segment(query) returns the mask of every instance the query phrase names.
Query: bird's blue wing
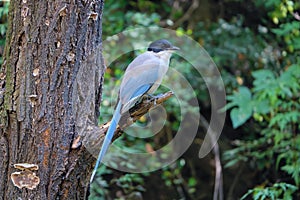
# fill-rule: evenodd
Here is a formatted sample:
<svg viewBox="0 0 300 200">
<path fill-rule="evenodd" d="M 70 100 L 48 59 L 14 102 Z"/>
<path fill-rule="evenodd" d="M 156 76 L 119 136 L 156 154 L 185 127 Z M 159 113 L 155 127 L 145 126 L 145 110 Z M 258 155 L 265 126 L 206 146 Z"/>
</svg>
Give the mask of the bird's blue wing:
<svg viewBox="0 0 300 200">
<path fill-rule="evenodd" d="M 130 99 L 133 99 L 137 97 L 140 97 L 146 93 L 147 93 L 147 91 L 151 88 L 152 84 L 146 84 L 148 85 L 144 85 L 138 88 L 133 94 Z"/>
<path fill-rule="evenodd" d="M 142 96 L 151 88 L 153 84 L 148 84 L 144 85 L 140 87 L 134 92 L 133 93 L 130 98 L 129 101 L 122 105 L 121 113 L 125 113 L 126 112 L 136 104 L 141 97 Z"/>
</svg>

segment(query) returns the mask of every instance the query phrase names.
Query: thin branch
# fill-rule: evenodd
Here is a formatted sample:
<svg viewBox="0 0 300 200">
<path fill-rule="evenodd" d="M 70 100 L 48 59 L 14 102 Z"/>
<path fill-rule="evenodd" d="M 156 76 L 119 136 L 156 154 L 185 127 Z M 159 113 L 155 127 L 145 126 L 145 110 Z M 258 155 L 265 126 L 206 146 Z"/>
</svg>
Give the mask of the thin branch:
<svg viewBox="0 0 300 200">
<path fill-rule="evenodd" d="M 172 8 L 170 14 L 168 18 L 171 19 L 172 17 L 173 16 L 174 16 L 176 11 L 180 8 L 180 4 L 179 0 L 175 0 L 173 3 Z"/>
<path fill-rule="evenodd" d="M 198 0 L 193 0 L 192 4 L 191 5 L 182 17 L 175 22 L 172 27 L 172 28 L 176 28 L 178 27 L 184 22 L 190 18 L 191 18 L 191 16 L 196 9 L 199 5 L 199 4 Z"/>
<path fill-rule="evenodd" d="M 113 137 L 113 141 L 122 135 L 122 130 L 131 125 L 141 117 L 146 114 L 149 110 L 157 105 L 161 104 L 173 96 L 173 92 L 170 91 L 166 93 L 151 97 L 152 98 L 144 98 L 140 103 L 136 105 L 127 112 L 122 115 L 120 120 L 119 125 L 116 130 Z M 85 131 L 86 133 L 85 138 L 79 137 L 74 140 L 72 147 L 73 149 L 77 148 L 83 143 L 84 145 L 92 155 L 96 157 L 99 152 L 106 133 L 110 125 L 110 121 L 106 123 L 99 126 L 87 126 Z"/>
<path fill-rule="evenodd" d="M 169 92 L 155 96 L 154 96 L 149 99 L 145 98 L 142 102 L 138 104 L 129 110 L 129 112 L 123 114 L 120 120 L 119 125 L 115 133 L 113 140 L 117 138 L 122 134 L 122 130 L 131 125 L 139 119 L 144 115 L 149 112 L 150 109 L 155 107 L 160 104 L 172 97 L 174 95 L 173 92 L 169 91 Z M 108 127 L 105 123 L 104 125 L 105 129 L 105 134 L 108 128 Z M 106 123 L 110 125 L 110 122 Z"/>
<path fill-rule="evenodd" d="M 215 135 L 217 135 L 213 132 L 210 132 L 208 133 L 211 138 L 211 142 L 214 144 L 213 150 L 215 158 L 215 171 L 216 175 L 215 176 L 215 180 L 214 191 L 213 200 L 223 200 L 223 185 L 222 172 L 222 168 L 220 159 L 219 146 L 216 140 Z M 202 125 L 207 131 L 211 129 L 209 129 L 209 124 L 208 122 L 203 115 L 200 114 L 201 122 Z"/>
<path fill-rule="evenodd" d="M 294 12 L 296 13 L 293 13 L 294 18 L 299 21 L 300 21 L 300 16 L 298 12 Z"/>
<path fill-rule="evenodd" d="M 228 192 L 227 197 L 226 199 L 230 200 L 234 199 L 233 196 L 234 190 L 237 183 L 240 178 L 241 175 L 245 167 L 245 165 L 246 164 L 242 163 L 238 170 L 238 171 L 235 175 L 231 185 Z"/>
</svg>

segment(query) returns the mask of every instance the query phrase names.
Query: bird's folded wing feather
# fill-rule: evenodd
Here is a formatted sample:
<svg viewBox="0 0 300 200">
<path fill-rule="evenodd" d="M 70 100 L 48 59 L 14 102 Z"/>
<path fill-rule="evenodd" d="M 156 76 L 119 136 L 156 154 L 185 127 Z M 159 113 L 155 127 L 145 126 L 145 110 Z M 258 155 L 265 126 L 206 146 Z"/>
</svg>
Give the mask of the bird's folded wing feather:
<svg viewBox="0 0 300 200">
<path fill-rule="evenodd" d="M 134 99 L 137 99 L 143 95 L 150 89 L 152 85 L 156 84 L 160 79 L 161 81 L 160 75 L 159 64 L 153 63 L 147 63 L 135 68 L 131 70 L 126 71 L 126 74 L 125 74 L 120 87 L 120 95 L 119 93 L 121 104 L 122 102 L 122 106 L 124 109 L 124 105 L 129 103 L 132 105 Z M 126 112 L 127 110 L 122 109 L 122 112 Z"/>
</svg>

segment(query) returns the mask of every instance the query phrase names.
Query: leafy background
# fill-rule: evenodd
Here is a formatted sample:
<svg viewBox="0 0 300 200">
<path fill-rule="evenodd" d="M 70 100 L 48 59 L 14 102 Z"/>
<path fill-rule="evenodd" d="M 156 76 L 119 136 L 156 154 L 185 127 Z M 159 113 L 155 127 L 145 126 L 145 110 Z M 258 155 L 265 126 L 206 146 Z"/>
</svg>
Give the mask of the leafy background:
<svg viewBox="0 0 300 200">
<path fill-rule="evenodd" d="M 103 21 L 103 35 L 104 39 L 129 28 L 139 26 L 143 27 L 154 26 L 169 28 L 175 30 L 179 36 L 185 34 L 189 35 L 206 49 L 218 67 L 226 87 L 228 104 L 221 110 L 228 113 L 225 126 L 219 142 L 223 172 L 223 199 L 300 199 L 299 187 L 300 183 L 300 97 L 300 1 L 284 0 L 251 0 L 246 3 L 241 0 L 159 0 L 150 1 L 146 0 L 106 0 Z M 199 133 L 188 150 L 181 158 L 171 165 L 156 172 L 139 174 L 123 173 L 103 166 L 99 168 L 97 176 L 91 187 L 91 199 L 213 199 L 214 195 L 215 171 L 215 165 L 213 153 L 200 160 L 197 156 L 206 131 L 199 126 Z M 135 148 L 145 151 L 161 147 L 175 134 L 180 121 L 180 115 L 177 107 L 172 105 L 175 101 L 171 99 L 165 104 L 169 121 L 158 135 L 153 140 L 137 141 L 132 137 L 124 136 L 117 141 L 121 145 L 135 145 Z M 111 90 L 120 84 L 120 79 L 126 67 L 133 57 L 141 53 L 137 51 L 126 54 L 110 65 L 105 75 L 105 84 L 100 123 L 106 122 L 111 116 L 115 102 L 111 101 Z M 196 72 L 178 57 L 174 56 L 173 60 L 186 76 L 196 91 L 201 109 L 201 114 L 208 119 L 210 115 L 210 99 L 202 79 L 193 77 Z M 5 36 L 8 8 L 8 2 L 0 2 L 0 54 L 2 54 L 5 41 Z M 148 117 L 141 118 L 139 123 L 147 123 Z M 185 91 L 175 91 L 183 94 Z M 163 87 L 159 92 L 164 91 Z"/>
</svg>

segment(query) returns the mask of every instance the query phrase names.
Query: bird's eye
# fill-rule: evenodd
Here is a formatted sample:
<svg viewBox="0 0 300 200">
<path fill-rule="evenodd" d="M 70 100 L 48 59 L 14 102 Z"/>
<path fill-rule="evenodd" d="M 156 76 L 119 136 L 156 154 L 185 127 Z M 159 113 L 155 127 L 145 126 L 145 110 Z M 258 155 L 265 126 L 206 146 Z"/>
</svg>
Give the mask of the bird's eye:
<svg viewBox="0 0 300 200">
<path fill-rule="evenodd" d="M 162 51 L 162 49 L 154 48 L 148 48 L 148 51 L 152 51 L 156 53 L 158 53 L 158 52 Z"/>
</svg>

